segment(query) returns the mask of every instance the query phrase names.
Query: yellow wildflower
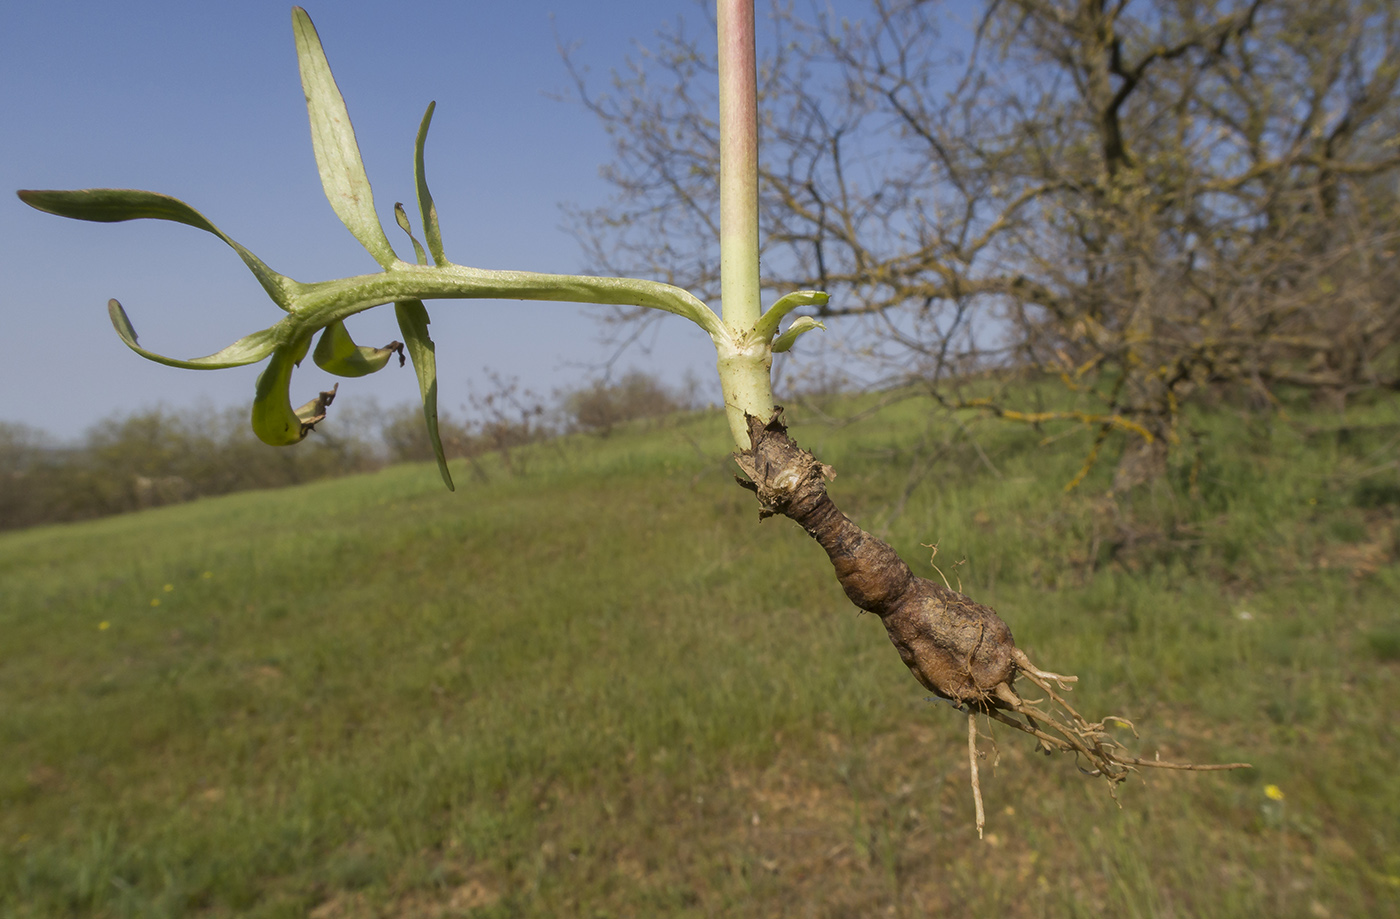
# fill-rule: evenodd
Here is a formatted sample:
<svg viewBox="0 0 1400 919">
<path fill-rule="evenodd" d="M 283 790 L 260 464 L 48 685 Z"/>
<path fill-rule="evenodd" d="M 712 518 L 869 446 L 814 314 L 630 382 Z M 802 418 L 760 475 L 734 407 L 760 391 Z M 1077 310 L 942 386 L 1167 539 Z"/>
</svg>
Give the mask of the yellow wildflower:
<svg viewBox="0 0 1400 919">
<path fill-rule="evenodd" d="M 1270 784 L 1265 787 L 1264 792 L 1265 796 L 1274 801 L 1280 801 L 1284 800 L 1285 796 L 1284 792 L 1276 784 Z"/>
</svg>

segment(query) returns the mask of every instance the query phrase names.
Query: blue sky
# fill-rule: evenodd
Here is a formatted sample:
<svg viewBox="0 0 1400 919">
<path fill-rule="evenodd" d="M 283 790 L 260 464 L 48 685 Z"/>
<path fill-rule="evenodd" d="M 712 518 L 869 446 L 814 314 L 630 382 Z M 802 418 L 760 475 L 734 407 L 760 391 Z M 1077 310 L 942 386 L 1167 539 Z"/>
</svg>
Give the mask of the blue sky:
<svg viewBox="0 0 1400 919">
<path fill-rule="evenodd" d="M 375 271 L 372 260 L 337 221 L 319 187 L 295 62 L 288 4 L 249 0 L 228 4 L 132 1 L 124 4 L 57 1 L 45 4 L 9 3 L 0 14 L 0 220 L 0 329 L 10 355 L 0 366 L 0 420 L 27 423 L 65 438 L 114 413 L 164 406 L 249 404 L 259 366 L 207 372 L 178 370 L 145 362 L 120 344 L 105 315 L 109 296 L 123 302 L 145 346 L 180 358 L 204 355 L 276 320 L 279 314 L 234 254 L 211 235 L 155 220 L 109 225 L 64 220 L 32 211 L 12 195 L 19 188 L 131 187 L 175 195 L 195 207 L 280 272 L 304 281 Z M 438 101 L 426 164 L 450 259 L 471 266 L 569 272 L 583 269 L 578 245 L 563 229 L 559 204 L 600 205 L 609 193 L 597 173 L 610 154 L 604 130 L 579 105 L 549 98 L 572 88 L 555 40 L 581 44 L 577 56 L 601 84 L 632 48 L 678 14 L 701 27 L 702 13 L 688 0 L 341 1 L 319 7 L 308 3 L 352 116 L 384 223 L 399 246 L 390 208 L 396 200 L 411 202 L 412 138 L 427 102 Z M 543 392 L 583 380 L 611 353 L 587 308 L 571 304 L 430 302 L 439 361 L 441 404 L 450 411 L 465 403 L 487 366 Z M 678 381 L 686 370 L 710 376 L 714 352 L 699 330 L 676 319 L 664 325 L 646 353 L 634 350 L 621 361 Z M 342 400 L 373 395 L 382 405 L 417 400 L 412 370 L 391 370 L 341 385 Z M 361 343 L 380 344 L 398 336 L 391 311 L 381 308 L 351 323 Z M 293 400 L 308 398 L 331 381 L 308 361 L 294 380 Z"/>
</svg>

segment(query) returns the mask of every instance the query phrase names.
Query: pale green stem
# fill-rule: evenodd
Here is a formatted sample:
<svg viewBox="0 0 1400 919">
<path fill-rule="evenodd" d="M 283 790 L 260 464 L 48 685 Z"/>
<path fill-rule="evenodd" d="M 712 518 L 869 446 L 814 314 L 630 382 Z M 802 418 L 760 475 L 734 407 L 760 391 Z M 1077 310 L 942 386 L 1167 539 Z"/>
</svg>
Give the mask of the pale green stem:
<svg viewBox="0 0 1400 919">
<path fill-rule="evenodd" d="M 412 299 L 520 299 L 642 306 L 667 311 L 690 319 L 717 340 L 727 335 L 720 321 L 705 304 L 685 290 L 663 283 L 639 279 L 547 274 L 522 271 L 485 270 L 450 264 L 439 267 L 421 266 L 400 262 L 384 273 L 297 285 L 289 298 L 294 323 L 315 329 L 380 304 Z"/>
<path fill-rule="evenodd" d="M 718 369 L 731 433 L 740 450 L 750 446 L 745 413 L 766 419 L 773 413 L 770 337 L 753 334 L 761 314 L 759 263 L 757 112 L 755 29 L 753 0 L 717 0 L 720 133 L 721 281 L 722 320 L 729 334 L 726 340 L 717 339 Z"/>
</svg>

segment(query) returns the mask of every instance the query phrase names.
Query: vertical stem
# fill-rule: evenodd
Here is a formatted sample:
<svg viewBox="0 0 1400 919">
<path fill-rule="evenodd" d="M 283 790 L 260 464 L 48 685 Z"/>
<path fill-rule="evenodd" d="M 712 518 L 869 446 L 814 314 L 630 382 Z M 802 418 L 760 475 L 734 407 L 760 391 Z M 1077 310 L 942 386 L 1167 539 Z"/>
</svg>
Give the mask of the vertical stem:
<svg viewBox="0 0 1400 919">
<path fill-rule="evenodd" d="M 748 334 L 761 316 L 759 273 L 758 174 L 755 23 L 753 0 L 717 0 L 720 134 L 721 282 L 722 318 L 734 347 L 720 349 L 718 367 L 730 425 L 736 444 L 743 450 L 750 445 L 745 413 L 767 419 L 773 411 L 770 371 L 772 356 L 767 342 L 748 342 Z"/>
<path fill-rule="evenodd" d="M 752 326 L 760 316 L 758 278 L 758 245 L 756 58 L 753 0 L 717 0 L 720 131 L 720 187 L 722 299 L 723 320 L 733 333 L 742 333 Z"/>
</svg>

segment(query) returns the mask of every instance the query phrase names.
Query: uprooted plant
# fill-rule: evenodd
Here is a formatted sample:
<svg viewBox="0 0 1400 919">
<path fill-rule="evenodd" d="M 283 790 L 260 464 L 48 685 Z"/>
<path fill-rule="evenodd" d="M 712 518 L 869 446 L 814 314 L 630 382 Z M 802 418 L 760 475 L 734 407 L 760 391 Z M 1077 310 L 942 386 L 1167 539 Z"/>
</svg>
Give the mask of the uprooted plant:
<svg viewBox="0 0 1400 919">
<path fill-rule="evenodd" d="M 1110 723 L 1132 728 L 1123 718 L 1089 722 L 1062 695 L 1076 678 L 1043 671 L 1032 664 L 995 611 L 950 588 L 916 576 L 891 547 L 854 524 L 831 502 L 824 482 L 835 473 L 789 439 L 772 394 L 771 357 L 820 324 L 810 316 L 797 317 L 780 333 L 780 323 L 800 307 L 827 303 L 821 291 L 790 292 L 763 312 L 759 301 L 755 56 L 752 0 L 718 0 L 720 67 L 722 316 L 684 289 L 648 280 L 478 269 L 451 263 L 445 254 L 434 203 L 424 176 L 424 148 L 434 104 L 424 113 L 414 148 L 414 181 L 424 243 L 414 237 L 402 205 L 393 209 L 415 252 L 415 263 L 400 260 L 381 226 L 349 117 L 311 20 L 301 8 L 293 9 L 293 27 L 316 160 L 325 192 L 338 217 L 384 269 L 376 274 L 303 284 L 278 273 L 191 207 L 172 197 L 135 190 L 20 191 L 21 200 L 38 209 L 70 218 L 107 222 L 146 218 L 176 221 L 210 232 L 234 249 L 287 316 L 211 355 L 182 361 L 143 349 L 120 303 L 109 301 L 109 314 L 118 334 L 131 349 L 153 361 L 184 368 L 217 369 L 270 360 L 257 382 L 251 421 L 256 435 L 271 445 L 292 445 L 307 437 L 337 396 L 335 387 L 295 409 L 289 395 L 293 371 L 309 352 L 321 368 L 345 378 L 372 374 L 407 353 L 418 376 L 426 425 L 444 483 L 453 487 L 437 426 L 435 357 L 425 299 L 511 298 L 619 305 L 657 309 L 685 317 L 709 335 L 716 349 L 718 372 L 743 484 L 759 497 L 762 517 L 780 514 L 795 520 L 827 551 L 842 587 L 855 605 L 880 617 L 905 664 L 921 684 L 968 715 L 970 760 L 979 834 L 983 823 L 977 764 L 977 716 L 982 715 L 1033 735 L 1043 752 L 1073 752 L 1085 771 L 1117 785 L 1139 766 L 1187 769 L 1230 769 L 1244 764 L 1205 766 L 1166 763 L 1129 756 L 1108 730 Z M 375 349 L 355 344 L 344 324 L 353 315 L 392 302 L 404 340 Z M 1022 678 L 1046 698 L 1029 701 L 1014 688 Z"/>
</svg>

